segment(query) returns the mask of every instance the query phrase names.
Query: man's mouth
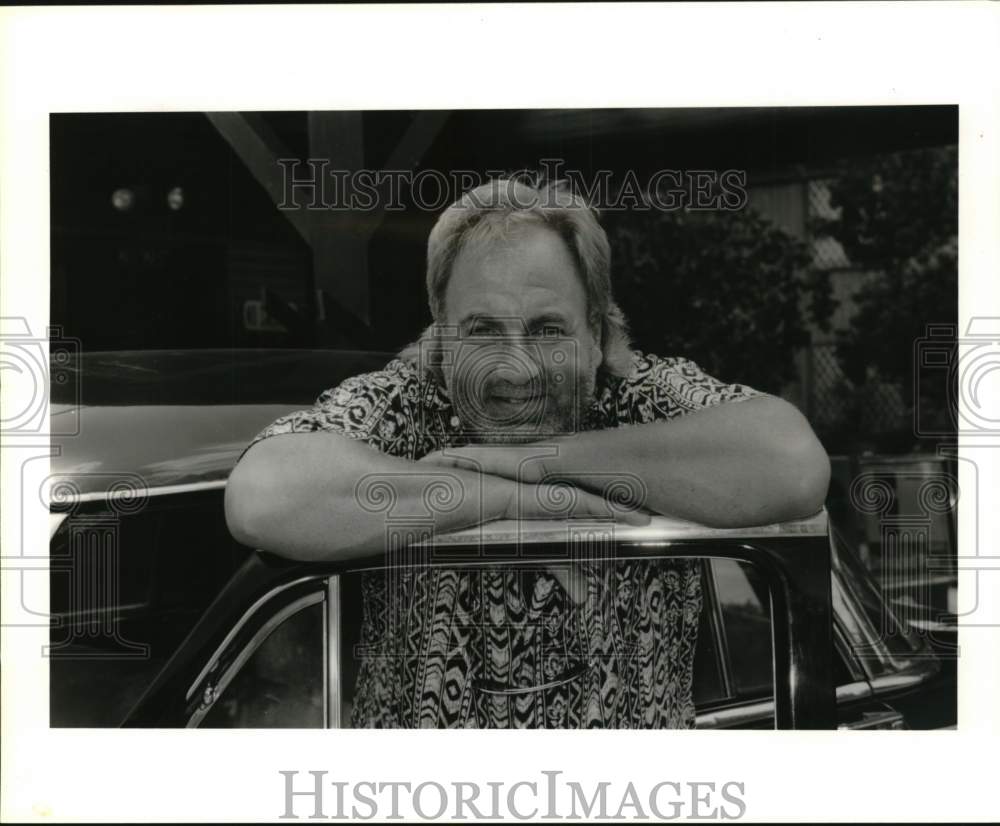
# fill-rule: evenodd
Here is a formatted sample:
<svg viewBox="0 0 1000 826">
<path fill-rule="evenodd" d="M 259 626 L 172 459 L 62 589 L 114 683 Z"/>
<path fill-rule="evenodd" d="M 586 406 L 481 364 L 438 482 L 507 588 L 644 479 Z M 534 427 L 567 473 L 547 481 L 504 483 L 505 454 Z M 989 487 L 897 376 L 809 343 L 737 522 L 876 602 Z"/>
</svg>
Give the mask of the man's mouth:
<svg viewBox="0 0 1000 826">
<path fill-rule="evenodd" d="M 489 393 L 488 398 L 492 401 L 504 404 L 514 404 L 521 405 L 537 401 L 541 399 L 541 395 L 533 392 L 504 391 L 496 392 Z"/>
</svg>

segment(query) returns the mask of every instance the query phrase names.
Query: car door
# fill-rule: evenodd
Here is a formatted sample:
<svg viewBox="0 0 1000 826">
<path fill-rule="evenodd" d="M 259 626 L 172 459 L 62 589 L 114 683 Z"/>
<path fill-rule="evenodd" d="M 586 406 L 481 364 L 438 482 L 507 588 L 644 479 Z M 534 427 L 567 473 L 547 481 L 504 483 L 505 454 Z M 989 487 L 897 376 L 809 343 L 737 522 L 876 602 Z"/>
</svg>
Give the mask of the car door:
<svg viewBox="0 0 1000 826">
<path fill-rule="evenodd" d="M 77 503 L 52 515 L 49 577 L 49 675 L 50 725 L 55 728 L 117 726 L 178 649 L 218 593 L 252 552 L 232 540 L 225 524 L 220 490 L 200 490 L 152 496 L 140 508 L 112 498 Z"/>
<path fill-rule="evenodd" d="M 226 727 L 338 727 L 348 723 L 357 666 L 355 651 L 360 610 L 357 568 L 371 570 L 374 560 L 328 566 L 296 565 L 257 553 L 219 597 L 127 721 L 128 725 L 154 726 L 167 725 Z M 615 554 L 700 559 L 706 581 L 700 639 L 708 654 L 695 660 L 700 676 L 694 685 L 700 725 L 713 726 L 741 724 L 789 727 L 824 727 L 833 714 L 832 687 L 828 671 L 830 643 L 830 571 L 823 538 L 774 542 L 621 542 Z M 565 547 L 543 546 L 532 550 L 533 564 L 544 565 L 547 552 L 565 562 Z M 728 712 L 729 719 L 704 717 Z M 747 572 L 760 568 L 757 580 Z"/>
<path fill-rule="evenodd" d="M 769 584 L 763 572 L 748 562 L 724 558 L 705 559 L 702 570 L 705 609 L 703 614 L 695 666 L 695 696 L 698 728 L 772 728 L 774 724 L 774 671 L 772 609 Z M 839 655 L 834 655 L 834 673 L 837 685 L 852 682 Z"/>
<path fill-rule="evenodd" d="M 932 652 L 894 619 L 887 602 L 840 539 L 834 543 L 832 590 L 834 645 L 832 674 L 836 691 L 838 727 L 848 729 L 890 729 L 940 727 L 953 720 L 953 699 L 946 694 L 954 685 L 933 680 L 938 667 Z M 768 584 L 759 570 L 746 562 L 730 559 L 711 559 L 704 564 L 703 573 L 706 610 L 703 618 L 695 669 L 695 688 L 699 728 L 769 728 L 773 727 L 772 614 Z"/>
<path fill-rule="evenodd" d="M 205 728 L 323 728 L 329 724 L 328 687 L 329 683 L 328 606 L 325 589 L 313 588 L 280 605 L 271 606 L 267 618 L 246 635 L 235 656 L 228 661 L 222 656 L 210 669 L 207 682 L 201 690 L 200 701 L 187 725 Z"/>
</svg>

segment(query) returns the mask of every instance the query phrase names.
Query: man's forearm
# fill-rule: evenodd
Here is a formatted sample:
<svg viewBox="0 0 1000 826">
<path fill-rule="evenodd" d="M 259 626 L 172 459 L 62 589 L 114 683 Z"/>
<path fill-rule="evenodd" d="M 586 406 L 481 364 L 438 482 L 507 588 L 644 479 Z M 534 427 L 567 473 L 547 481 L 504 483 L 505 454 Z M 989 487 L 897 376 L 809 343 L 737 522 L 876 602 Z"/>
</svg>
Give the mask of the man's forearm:
<svg viewBox="0 0 1000 826">
<path fill-rule="evenodd" d="M 640 482 L 645 499 L 641 506 L 652 511 L 720 527 L 764 524 L 807 516 L 821 509 L 829 480 L 829 460 L 803 416 L 792 405 L 773 397 L 763 397 L 713 407 L 671 420 L 582 433 L 549 441 L 559 449 L 543 461 L 546 472 L 596 492 L 607 492 L 609 485 Z"/>
<path fill-rule="evenodd" d="M 437 469 L 383 454 L 360 442 L 331 433 L 306 433 L 276 436 L 256 444 L 234 469 L 226 490 L 226 514 L 231 533 L 244 544 L 303 561 L 359 556 L 384 550 L 390 529 L 419 535 L 422 531 L 447 532 L 501 517 L 517 484 L 511 480 L 454 468 Z"/>
</svg>

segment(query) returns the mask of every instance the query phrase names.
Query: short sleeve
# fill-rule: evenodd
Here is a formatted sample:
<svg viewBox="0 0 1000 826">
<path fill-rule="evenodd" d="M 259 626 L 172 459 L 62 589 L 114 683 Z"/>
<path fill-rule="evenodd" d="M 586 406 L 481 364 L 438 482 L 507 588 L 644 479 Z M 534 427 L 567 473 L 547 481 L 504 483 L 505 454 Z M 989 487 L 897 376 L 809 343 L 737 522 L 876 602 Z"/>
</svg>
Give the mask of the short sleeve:
<svg viewBox="0 0 1000 826">
<path fill-rule="evenodd" d="M 392 362 L 384 369 L 348 378 L 339 385 L 323 392 L 312 407 L 287 414 L 274 421 L 257 434 L 244 451 L 266 438 L 284 434 L 315 432 L 334 432 L 365 442 L 374 448 L 388 454 L 412 458 L 420 440 L 413 411 L 416 377 L 399 362 Z"/>
<path fill-rule="evenodd" d="M 631 370 L 620 389 L 619 412 L 620 423 L 642 423 L 673 418 L 701 409 L 725 403 L 742 401 L 765 394 L 744 384 L 723 382 L 707 374 L 693 361 L 683 358 L 664 358 L 637 352 Z"/>
</svg>

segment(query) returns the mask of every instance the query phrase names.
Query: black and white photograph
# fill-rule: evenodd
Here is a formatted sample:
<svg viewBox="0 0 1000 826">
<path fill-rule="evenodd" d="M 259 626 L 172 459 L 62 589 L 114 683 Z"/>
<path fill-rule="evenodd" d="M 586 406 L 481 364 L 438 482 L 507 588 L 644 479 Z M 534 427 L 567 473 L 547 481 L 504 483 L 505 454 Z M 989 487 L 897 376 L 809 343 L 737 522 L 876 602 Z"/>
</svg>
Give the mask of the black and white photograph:
<svg viewBox="0 0 1000 826">
<path fill-rule="evenodd" d="M 51 726 L 462 728 L 934 728 L 956 724 L 954 469 L 937 447 L 955 442 L 955 393 L 948 373 L 957 322 L 957 107 L 65 114 L 51 116 L 52 320 L 67 344 L 53 353 L 53 437 L 60 448 L 52 520 Z M 915 372 L 913 342 L 940 359 Z"/>
<path fill-rule="evenodd" d="M 985 91 L 916 93 L 887 69 L 886 95 L 809 91 L 755 93 L 734 66 L 731 95 L 722 80 L 670 74 L 674 93 L 601 97 L 592 54 L 569 52 L 564 66 L 538 58 L 539 94 L 531 96 L 527 40 L 489 68 L 446 59 L 444 29 L 419 48 L 403 36 L 415 7 L 278 9 L 246 6 L 247 31 L 325 19 L 346 53 L 361 53 L 362 19 L 395 32 L 380 46 L 404 91 L 435 74 L 404 54 L 422 52 L 443 86 L 392 96 L 392 80 L 362 71 L 328 94 L 299 92 L 293 67 L 255 67 L 249 41 L 225 44 L 239 59 L 204 76 L 208 93 L 170 96 L 150 88 L 69 104 L 53 74 L 36 79 L 52 103 L 32 104 L 12 80 L 4 112 L 4 284 L 0 354 L 3 384 L 5 718 L 20 717 L 3 757 L 18 820 L 254 816 L 240 790 L 267 806 L 260 819 L 729 819 L 883 813 L 908 794 L 892 753 L 958 772 L 960 742 L 995 742 L 995 723 L 970 713 L 987 688 L 968 665 L 994 641 L 990 490 L 997 420 L 1000 312 L 966 287 L 995 261 L 998 167 L 985 145 Z M 230 11 L 174 7 L 159 38 L 189 14 L 200 50 L 157 65 L 155 80 L 202 63 Z M 143 815 L 92 778 L 101 760 L 126 798 L 139 799 L 141 763 L 192 798 Z M 817 754 L 814 777 L 860 776 L 853 801 L 803 813 L 801 779 Z M 99 65 L 144 77 L 133 8 L 91 43 L 120 43 Z M 36 731 L 59 777 L 81 766 L 78 778 L 51 795 L 34 756 L 8 775 Z M 468 7 L 454 7 L 467 44 L 492 42 Z M 487 7 L 510 33 L 527 23 L 528 6 Z M 759 58 L 792 74 L 809 50 Z M 837 40 L 874 43 L 897 3 L 875 25 Z M 45 176 L 32 178 L 16 158 L 28 143 Z M 580 74 L 560 95 L 555 76 L 577 61 Z M 843 89 L 865 85 L 845 56 Z M 670 3 L 629 10 L 652 22 Z M 458 95 L 481 80 L 501 94 Z M 570 3 L 538 8 L 551 21 Z M 761 23 L 760 52 L 777 35 Z M 206 767 L 221 762 L 219 794 Z"/>
</svg>

